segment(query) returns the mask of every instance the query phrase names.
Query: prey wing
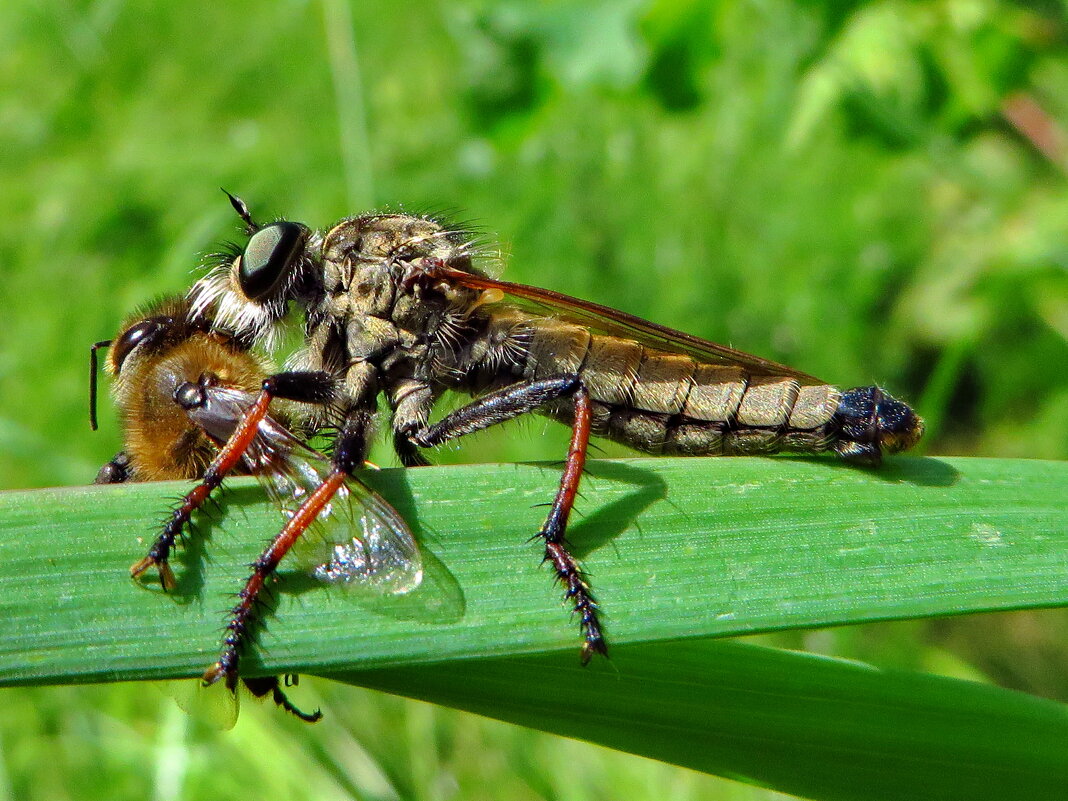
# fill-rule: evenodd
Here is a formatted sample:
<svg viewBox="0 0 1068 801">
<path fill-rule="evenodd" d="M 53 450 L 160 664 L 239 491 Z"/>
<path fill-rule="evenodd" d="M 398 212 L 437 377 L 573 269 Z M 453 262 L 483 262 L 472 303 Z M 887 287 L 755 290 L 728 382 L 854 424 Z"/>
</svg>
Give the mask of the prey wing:
<svg viewBox="0 0 1068 801">
<path fill-rule="evenodd" d="M 393 594 L 408 593 L 420 584 L 423 574 L 422 560 L 416 541 L 405 521 L 385 499 L 357 478 L 350 476 L 311 526 L 297 552 L 298 561 L 315 577 L 326 583 Z M 269 496 L 287 517 L 292 517 L 304 502 L 324 482 L 332 465 L 325 456 L 308 446 L 274 418 L 267 416 L 260 423 L 257 433 L 243 457 L 247 471 L 258 478 Z M 225 441 L 255 400 L 254 394 L 228 387 L 212 387 L 207 390 L 207 401 L 202 407 L 189 411 L 190 418 L 216 440 Z"/>
</svg>

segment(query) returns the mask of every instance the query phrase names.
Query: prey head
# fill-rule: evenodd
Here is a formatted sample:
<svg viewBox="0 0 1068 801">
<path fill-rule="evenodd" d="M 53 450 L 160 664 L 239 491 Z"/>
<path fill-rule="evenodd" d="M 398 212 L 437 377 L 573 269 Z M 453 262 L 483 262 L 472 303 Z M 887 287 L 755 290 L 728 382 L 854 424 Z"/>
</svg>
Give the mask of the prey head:
<svg viewBox="0 0 1068 801">
<path fill-rule="evenodd" d="M 839 437 L 833 448 L 840 456 L 850 462 L 878 466 L 884 453 L 893 454 L 912 448 L 923 435 L 925 429 L 923 420 L 905 403 L 894 398 L 877 386 L 852 388 L 843 393 L 834 418 L 839 431 Z"/>
</svg>

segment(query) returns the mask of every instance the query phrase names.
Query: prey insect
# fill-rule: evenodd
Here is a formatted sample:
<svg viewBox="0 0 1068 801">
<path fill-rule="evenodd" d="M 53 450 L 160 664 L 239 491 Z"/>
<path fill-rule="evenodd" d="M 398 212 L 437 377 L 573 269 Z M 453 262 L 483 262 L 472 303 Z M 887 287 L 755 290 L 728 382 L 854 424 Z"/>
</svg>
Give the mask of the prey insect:
<svg viewBox="0 0 1068 801">
<path fill-rule="evenodd" d="M 303 557 L 309 571 L 323 582 L 368 587 L 378 592 L 405 593 L 419 584 L 423 573 L 419 551 L 405 521 L 383 499 L 352 476 L 336 472 L 328 459 L 290 432 L 290 416 L 279 408 L 266 415 L 266 404 L 257 401 L 270 371 L 266 362 L 249 352 L 250 341 L 218 328 L 211 319 L 193 313 L 188 299 L 169 297 L 128 318 L 113 341 L 98 343 L 93 349 L 91 415 L 95 429 L 95 354 L 97 347 L 110 346 L 106 369 L 114 378 L 113 393 L 123 423 L 124 449 L 100 469 L 95 483 L 192 478 L 202 480 L 180 502 L 146 556 L 130 568 L 135 578 L 154 565 L 166 590 L 177 588 L 168 557 L 189 518 L 229 472 L 254 474 L 288 519 L 287 527 L 313 528 L 317 536 Z M 304 720 L 318 720 L 318 713 L 305 714 L 289 703 L 276 677 L 244 680 L 255 696 L 271 694 L 276 703 Z M 249 618 L 272 569 L 259 571 L 260 584 L 240 596 L 231 614 L 237 619 Z M 305 501 L 326 485 L 332 488 L 330 503 L 321 506 L 314 516 L 293 522 Z M 270 548 L 256 564 L 271 562 Z M 240 443 L 222 447 L 231 438 Z"/>
<path fill-rule="evenodd" d="M 669 329 L 610 308 L 548 290 L 494 279 L 479 267 L 479 249 L 470 236 L 431 218 L 400 213 L 371 213 L 348 218 L 321 232 L 287 219 L 258 224 L 240 199 L 228 196 L 246 226 L 247 243 L 219 256 L 214 267 L 190 292 L 196 314 L 210 314 L 237 335 L 270 345 L 292 302 L 303 312 L 305 343 L 295 363 L 302 369 L 284 374 L 273 388 L 274 396 L 322 402 L 305 424 L 316 427 L 326 407 L 339 413 L 340 431 L 333 459 L 336 473 L 347 473 L 362 463 L 380 394 L 389 404 L 393 444 L 405 466 L 427 464 L 422 451 L 533 411 L 570 425 L 572 433 L 561 482 L 539 535 L 545 556 L 581 624 L 583 662 L 608 651 L 594 595 L 565 538 L 591 435 L 606 437 L 651 454 L 714 455 L 833 451 L 849 462 L 875 466 L 883 455 L 909 449 L 923 434 L 923 422 L 909 407 L 875 386 L 842 390 L 789 367 Z M 233 682 L 246 621 L 232 625 L 217 667 Z M 476 399 L 431 424 L 434 402 L 449 390 L 473 395 Z"/>
</svg>

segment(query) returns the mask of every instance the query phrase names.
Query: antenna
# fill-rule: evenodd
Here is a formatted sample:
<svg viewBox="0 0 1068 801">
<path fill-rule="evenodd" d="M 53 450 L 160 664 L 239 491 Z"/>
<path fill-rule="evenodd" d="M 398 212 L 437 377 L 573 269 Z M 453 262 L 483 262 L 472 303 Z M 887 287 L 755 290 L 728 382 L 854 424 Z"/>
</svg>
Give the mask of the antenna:
<svg viewBox="0 0 1068 801">
<path fill-rule="evenodd" d="M 98 427 L 97 422 L 96 404 L 97 394 L 97 379 L 98 369 L 97 352 L 99 349 L 111 346 L 113 340 L 104 340 L 95 343 L 91 348 L 90 353 L 89 407 L 90 417 L 89 416 L 91 430 L 96 431 Z"/>
<path fill-rule="evenodd" d="M 248 227 L 250 233 L 257 231 L 260 227 L 252 220 L 251 215 L 247 206 L 243 200 L 228 192 L 225 188 L 221 190 L 226 194 L 235 210 Z"/>
</svg>

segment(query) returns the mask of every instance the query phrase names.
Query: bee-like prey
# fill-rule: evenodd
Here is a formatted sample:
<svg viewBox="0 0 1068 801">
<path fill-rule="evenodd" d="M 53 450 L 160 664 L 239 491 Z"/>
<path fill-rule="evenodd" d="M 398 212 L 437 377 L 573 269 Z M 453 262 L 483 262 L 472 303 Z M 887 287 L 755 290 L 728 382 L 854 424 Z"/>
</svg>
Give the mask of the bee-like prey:
<svg viewBox="0 0 1068 801">
<path fill-rule="evenodd" d="M 156 565 L 164 588 L 173 591 L 178 584 L 168 562 L 171 549 L 192 514 L 230 471 L 255 475 L 291 523 L 304 502 L 326 482 L 335 488 L 331 505 L 299 529 L 314 525 L 320 538 L 322 562 L 312 566 L 313 574 L 326 583 L 370 585 L 383 592 L 406 592 L 418 585 L 423 573 L 418 549 L 405 522 L 383 499 L 353 477 L 335 475 L 328 460 L 289 431 L 290 417 L 280 408 L 258 417 L 254 425 L 244 425 L 270 371 L 267 361 L 250 352 L 251 341 L 220 328 L 211 318 L 195 314 L 186 298 L 167 298 L 127 318 L 113 341 L 98 343 L 96 347 L 110 346 L 106 366 L 114 381 L 112 391 L 124 429 L 124 449 L 100 469 L 95 483 L 199 478 L 201 482 L 182 499 L 147 555 L 130 568 L 134 577 Z M 305 714 L 290 704 L 275 677 L 244 680 L 255 695 L 271 693 L 276 703 L 305 720 L 318 720 L 319 713 Z M 241 444 L 224 444 L 240 432 Z M 245 601 L 239 599 L 235 615 Z"/>
</svg>

